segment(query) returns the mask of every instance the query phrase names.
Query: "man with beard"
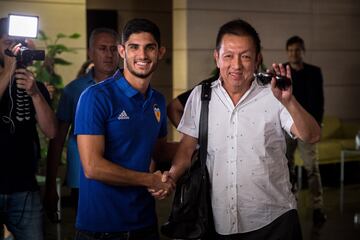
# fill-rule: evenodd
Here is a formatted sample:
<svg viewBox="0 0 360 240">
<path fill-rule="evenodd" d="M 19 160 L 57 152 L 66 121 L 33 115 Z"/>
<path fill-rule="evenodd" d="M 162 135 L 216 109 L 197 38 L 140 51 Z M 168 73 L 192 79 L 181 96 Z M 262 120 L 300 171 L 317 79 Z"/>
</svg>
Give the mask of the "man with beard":
<svg viewBox="0 0 360 240">
<path fill-rule="evenodd" d="M 118 52 L 124 60 L 124 69 L 115 73 L 114 76 L 96 85 L 90 87 L 82 93 L 77 107 L 75 121 L 75 134 L 77 135 L 78 147 L 83 170 L 80 175 L 79 201 L 76 224 L 76 240 L 86 239 L 143 239 L 150 240 L 159 239 L 154 199 L 146 188 L 154 189 L 167 195 L 174 189 L 174 183 L 170 180 L 164 183 L 160 172 L 149 173 L 151 160 L 171 159 L 177 145 L 167 143 L 166 138 L 167 132 L 166 105 L 164 96 L 150 87 L 150 81 L 159 61 L 165 55 L 165 48 L 161 46 L 159 28 L 152 22 L 145 19 L 133 19 L 126 24 L 122 32 L 122 42 L 118 47 Z"/>
</svg>

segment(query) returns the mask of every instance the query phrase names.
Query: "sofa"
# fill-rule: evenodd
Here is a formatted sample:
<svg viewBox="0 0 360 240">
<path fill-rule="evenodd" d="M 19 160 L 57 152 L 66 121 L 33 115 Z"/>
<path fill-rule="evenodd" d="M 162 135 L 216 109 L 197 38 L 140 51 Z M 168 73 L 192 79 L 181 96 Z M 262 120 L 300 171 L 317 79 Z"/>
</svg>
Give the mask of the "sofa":
<svg viewBox="0 0 360 240">
<path fill-rule="evenodd" d="M 317 148 L 317 154 L 319 165 L 325 164 L 329 164 L 340 163 L 341 150 L 355 149 L 355 138 L 356 134 L 360 131 L 360 122 L 345 122 L 334 116 L 324 116 L 321 137 L 320 141 L 316 144 Z M 298 182 L 301 183 L 301 167 L 303 166 L 303 162 L 301 158 L 298 150 L 296 150 L 295 155 L 295 164 L 298 168 Z M 360 154 L 358 155 L 350 156 L 346 158 L 346 161 L 351 161 L 360 160 Z"/>
</svg>

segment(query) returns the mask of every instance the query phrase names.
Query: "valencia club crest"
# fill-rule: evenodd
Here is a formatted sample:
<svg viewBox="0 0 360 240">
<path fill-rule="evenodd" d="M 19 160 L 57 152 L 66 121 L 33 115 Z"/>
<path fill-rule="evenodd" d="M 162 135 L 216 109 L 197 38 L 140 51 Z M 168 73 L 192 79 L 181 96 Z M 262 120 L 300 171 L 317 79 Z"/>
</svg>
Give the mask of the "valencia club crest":
<svg viewBox="0 0 360 240">
<path fill-rule="evenodd" d="M 154 104 L 153 107 L 154 113 L 156 118 L 158 122 L 160 122 L 161 114 L 161 112 L 159 106 L 156 104 Z"/>
</svg>

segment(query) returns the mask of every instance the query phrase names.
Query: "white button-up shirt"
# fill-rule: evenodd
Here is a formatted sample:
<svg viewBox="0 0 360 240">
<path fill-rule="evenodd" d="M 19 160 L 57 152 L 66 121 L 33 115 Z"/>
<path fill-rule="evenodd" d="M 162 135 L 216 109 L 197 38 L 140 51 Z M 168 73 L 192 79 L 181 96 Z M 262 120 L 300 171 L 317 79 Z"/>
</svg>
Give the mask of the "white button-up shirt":
<svg viewBox="0 0 360 240">
<path fill-rule="evenodd" d="M 209 107 L 209 119 L 207 164 L 212 186 L 212 205 L 216 231 L 223 235 L 247 232 L 259 229 L 267 225 L 286 212 L 296 208 L 296 200 L 291 191 L 287 161 L 285 154 L 286 146 L 284 135 L 284 130 L 290 134 L 290 128 L 293 123 L 291 116 L 281 103 L 275 98 L 269 86 L 260 86 L 254 81 L 249 89 L 235 106 L 219 80 L 212 83 L 212 92 Z M 198 138 L 201 103 L 201 86 L 197 86 L 192 92 L 185 107 L 183 117 L 178 127 L 179 132 Z"/>
</svg>

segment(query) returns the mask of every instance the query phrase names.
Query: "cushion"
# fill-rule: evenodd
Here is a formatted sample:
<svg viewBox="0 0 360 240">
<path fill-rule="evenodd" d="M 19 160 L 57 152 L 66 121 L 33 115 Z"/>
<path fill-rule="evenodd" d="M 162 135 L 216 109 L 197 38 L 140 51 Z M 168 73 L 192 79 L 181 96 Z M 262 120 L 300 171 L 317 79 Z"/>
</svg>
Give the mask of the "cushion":
<svg viewBox="0 0 360 240">
<path fill-rule="evenodd" d="M 321 140 L 323 140 L 331 138 L 336 138 L 337 136 L 337 135 L 341 134 L 341 122 L 339 118 L 338 117 L 330 116 L 325 116 L 323 122 L 322 130 L 321 135 Z"/>
</svg>

